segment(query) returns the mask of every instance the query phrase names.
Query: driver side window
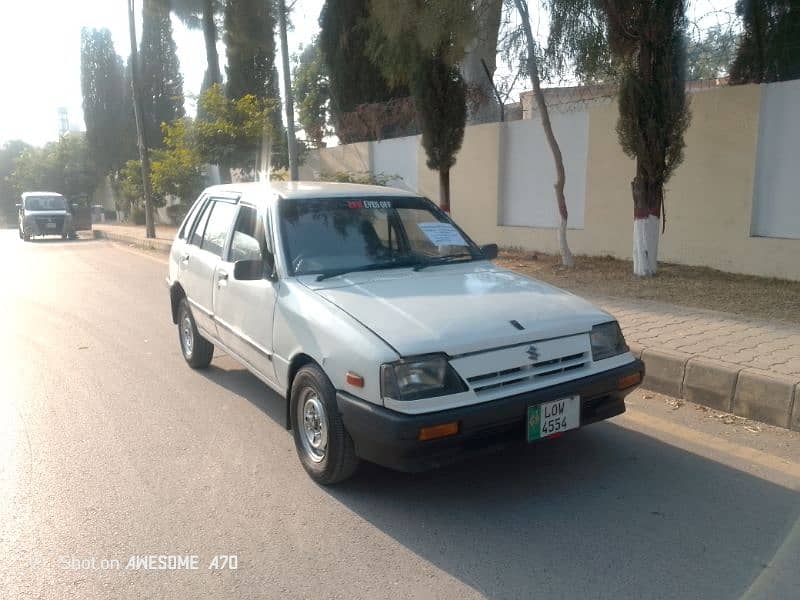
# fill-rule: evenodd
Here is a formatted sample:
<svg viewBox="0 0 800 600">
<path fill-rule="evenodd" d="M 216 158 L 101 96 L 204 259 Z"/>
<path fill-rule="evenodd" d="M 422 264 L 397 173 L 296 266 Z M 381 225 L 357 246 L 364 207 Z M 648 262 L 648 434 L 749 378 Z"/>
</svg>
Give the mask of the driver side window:
<svg viewBox="0 0 800 600">
<path fill-rule="evenodd" d="M 230 250 L 228 259 L 230 263 L 242 260 L 261 260 L 266 243 L 264 226 L 255 208 L 247 205 L 241 205 L 233 231 Z"/>
</svg>

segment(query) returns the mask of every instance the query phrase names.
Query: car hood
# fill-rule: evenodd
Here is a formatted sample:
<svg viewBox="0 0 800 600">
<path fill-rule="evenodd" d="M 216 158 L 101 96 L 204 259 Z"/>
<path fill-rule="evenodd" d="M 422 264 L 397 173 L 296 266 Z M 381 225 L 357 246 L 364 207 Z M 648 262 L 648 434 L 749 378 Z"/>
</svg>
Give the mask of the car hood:
<svg viewBox="0 0 800 600">
<path fill-rule="evenodd" d="M 549 285 L 482 262 L 476 264 L 433 267 L 416 273 L 409 269 L 353 274 L 347 277 L 315 282 L 312 276 L 304 281 L 307 286 L 373 331 L 403 356 L 433 352 L 445 352 L 452 356 L 497 347 L 588 332 L 594 324 L 609 320 L 610 316 L 581 298 Z"/>
</svg>

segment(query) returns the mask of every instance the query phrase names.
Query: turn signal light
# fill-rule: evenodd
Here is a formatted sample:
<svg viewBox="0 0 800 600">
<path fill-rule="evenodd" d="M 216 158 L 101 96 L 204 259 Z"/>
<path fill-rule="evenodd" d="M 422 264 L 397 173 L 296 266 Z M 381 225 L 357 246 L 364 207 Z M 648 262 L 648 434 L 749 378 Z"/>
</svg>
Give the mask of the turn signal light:
<svg viewBox="0 0 800 600">
<path fill-rule="evenodd" d="M 638 385 L 641 381 L 642 377 L 640 371 L 621 378 L 618 381 L 618 390 L 622 390 Z"/>
<path fill-rule="evenodd" d="M 459 430 L 459 422 L 452 422 L 443 424 L 420 428 L 418 436 L 418 441 L 427 441 L 450 436 L 458 434 Z"/>
<path fill-rule="evenodd" d="M 350 385 L 355 387 L 364 388 L 364 379 L 363 377 L 352 372 L 347 371 L 346 376 L 346 382 Z"/>
</svg>

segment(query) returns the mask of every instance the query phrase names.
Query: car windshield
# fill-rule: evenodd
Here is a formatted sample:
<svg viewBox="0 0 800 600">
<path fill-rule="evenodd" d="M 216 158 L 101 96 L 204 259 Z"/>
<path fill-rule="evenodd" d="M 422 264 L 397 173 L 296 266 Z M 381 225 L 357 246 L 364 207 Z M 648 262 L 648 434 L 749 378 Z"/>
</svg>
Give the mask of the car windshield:
<svg viewBox="0 0 800 600">
<path fill-rule="evenodd" d="M 445 214 L 424 198 L 388 198 L 296 199 L 282 200 L 280 204 L 280 221 L 287 263 L 293 275 L 317 274 L 330 276 L 350 271 L 410 266 L 436 261 L 443 257 L 456 257 L 460 260 L 470 260 L 482 258 L 480 250 Z"/>
<path fill-rule="evenodd" d="M 25 209 L 33 211 L 66 210 L 66 199 L 62 196 L 42 195 L 44 196 L 28 196 L 25 200 Z"/>
</svg>

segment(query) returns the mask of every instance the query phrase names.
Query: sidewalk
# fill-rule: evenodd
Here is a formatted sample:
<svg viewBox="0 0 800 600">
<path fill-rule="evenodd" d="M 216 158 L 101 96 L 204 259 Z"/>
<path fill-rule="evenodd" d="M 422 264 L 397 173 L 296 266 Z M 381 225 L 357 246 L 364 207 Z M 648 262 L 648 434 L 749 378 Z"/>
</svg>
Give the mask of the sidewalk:
<svg viewBox="0 0 800 600">
<path fill-rule="evenodd" d="M 800 326 L 779 321 L 762 320 L 734 314 L 647 300 L 594 295 L 583 290 L 578 293 L 601 306 L 619 320 L 632 351 L 643 359 L 647 367 L 646 388 L 741 416 L 800 431 Z M 93 227 L 97 236 L 168 253 L 176 228 L 157 226 L 155 241 L 145 239 L 143 226 L 97 224 Z"/>
</svg>

